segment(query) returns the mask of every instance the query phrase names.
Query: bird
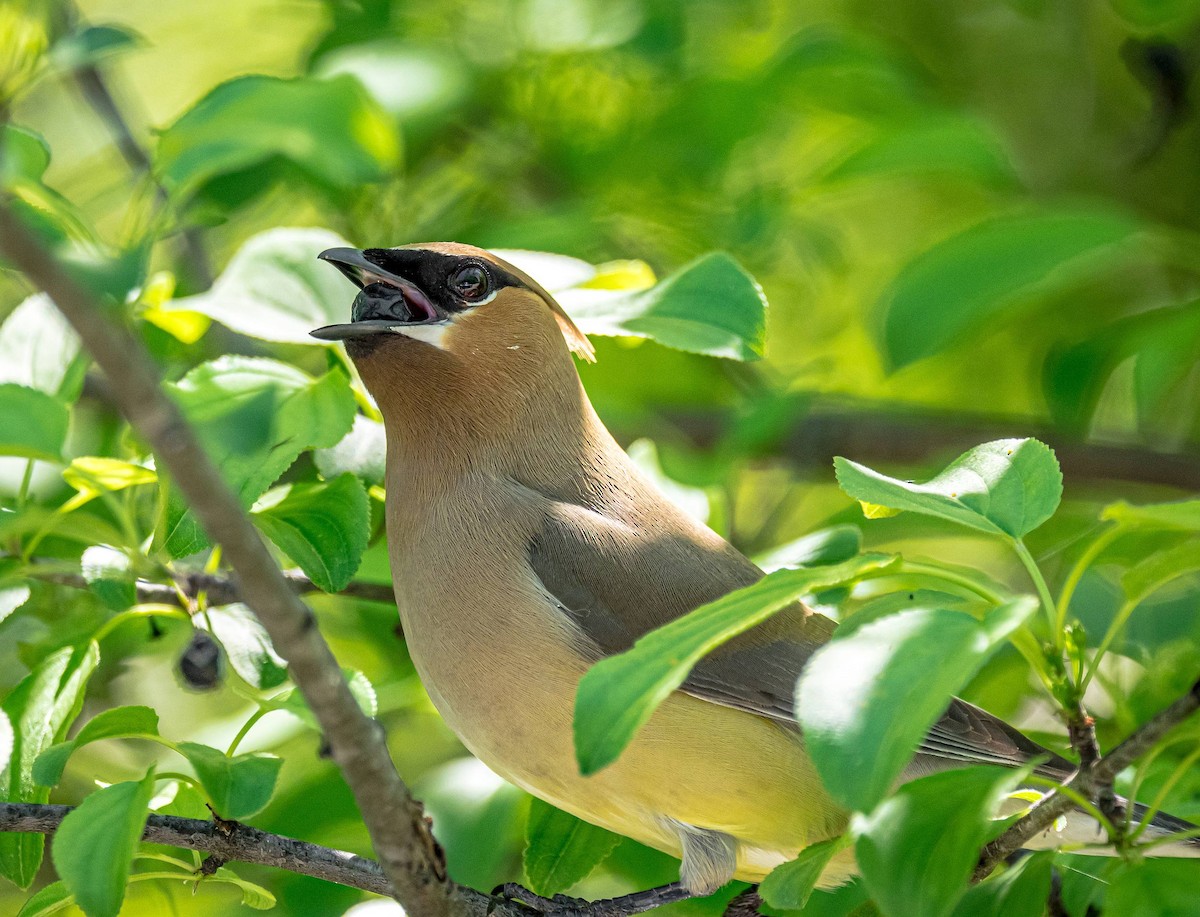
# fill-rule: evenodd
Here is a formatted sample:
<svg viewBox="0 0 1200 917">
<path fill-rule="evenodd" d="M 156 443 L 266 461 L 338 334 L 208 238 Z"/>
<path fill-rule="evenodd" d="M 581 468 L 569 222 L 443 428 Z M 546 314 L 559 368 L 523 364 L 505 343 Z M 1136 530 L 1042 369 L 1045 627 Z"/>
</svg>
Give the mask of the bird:
<svg viewBox="0 0 1200 917">
<path fill-rule="evenodd" d="M 568 813 L 681 859 L 679 881 L 617 898 L 624 914 L 714 891 L 734 878 L 755 883 L 809 845 L 844 833 L 850 816 L 824 789 L 795 724 L 794 685 L 808 658 L 834 634 L 835 622 L 799 601 L 705 657 L 654 713 L 616 762 L 592 776 L 581 776 L 573 751 L 572 717 L 578 681 L 596 661 L 628 649 L 638 637 L 761 577 L 764 573 L 730 543 L 676 507 L 631 461 L 592 408 L 571 354 L 594 361 L 593 346 L 553 297 L 529 275 L 491 252 L 461 243 L 437 242 L 386 248 L 334 248 L 319 254 L 358 287 L 349 322 L 315 329 L 316 339 L 342 342 L 382 415 L 386 433 L 386 517 L 388 546 L 397 604 L 412 660 L 435 707 L 471 753 L 508 781 Z M 1035 761 L 1038 774 L 1065 781 L 1076 767 L 977 706 L 955 698 L 921 744 L 901 780 L 975 763 L 1019 767 Z M 1081 812 L 1044 844 L 1102 840 L 1099 825 Z M 855 874 L 852 847 L 835 854 L 820 879 L 821 887 L 837 886 Z M 554 904 L 512 884 L 505 891 L 539 910 Z M 1164 814 L 1153 823 L 1158 833 L 1191 827 Z"/>
</svg>

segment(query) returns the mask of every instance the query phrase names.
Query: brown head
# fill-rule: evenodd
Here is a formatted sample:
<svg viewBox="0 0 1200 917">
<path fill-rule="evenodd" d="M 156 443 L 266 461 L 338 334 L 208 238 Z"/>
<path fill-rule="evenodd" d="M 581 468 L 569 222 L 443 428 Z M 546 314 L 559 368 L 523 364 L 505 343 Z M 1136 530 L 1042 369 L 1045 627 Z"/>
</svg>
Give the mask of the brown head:
<svg viewBox="0 0 1200 917">
<path fill-rule="evenodd" d="M 550 294 L 524 272 L 487 251 L 463 244 L 442 242 L 410 245 L 389 249 L 331 249 L 318 256 L 343 272 L 360 289 L 351 309 L 351 322 L 317 329 L 313 335 L 324 340 L 342 340 L 385 418 L 390 440 L 420 438 L 427 447 L 432 439 L 448 449 L 468 441 L 474 446 L 540 439 L 537 430 L 577 426 L 586 410 L 570 351 L 593 360 L 592 346 Z"/>
</svg>

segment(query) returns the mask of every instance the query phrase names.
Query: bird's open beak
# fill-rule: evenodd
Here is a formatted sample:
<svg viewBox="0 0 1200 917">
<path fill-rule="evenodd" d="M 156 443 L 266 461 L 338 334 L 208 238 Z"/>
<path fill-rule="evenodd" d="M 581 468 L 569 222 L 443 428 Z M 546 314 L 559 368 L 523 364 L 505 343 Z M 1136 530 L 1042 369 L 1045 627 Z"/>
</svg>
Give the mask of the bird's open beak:
<svg viewBox="0 0 1200 917">
<path fill-rule="evenodd" d="M 315 338 L 331 341 L 365 337 L 388 332 L 404 333 L 404 329 L 415 326 L 437 324 L 445 321 L 447 317 L 418 286 L 370 261 L 362 251 L 351 248 L 334 248 L 323 252 L 317 257 L 332 264 L 361 290 L 353 303 L 350 323 L 324 326 L 309 333 Z"/>
</svg>

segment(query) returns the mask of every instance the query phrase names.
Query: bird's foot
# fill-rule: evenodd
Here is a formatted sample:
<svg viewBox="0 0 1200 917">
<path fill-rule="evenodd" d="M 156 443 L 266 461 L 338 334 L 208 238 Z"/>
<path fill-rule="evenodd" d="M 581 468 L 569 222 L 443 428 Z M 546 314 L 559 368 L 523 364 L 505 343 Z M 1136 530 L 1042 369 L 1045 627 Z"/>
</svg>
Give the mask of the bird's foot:
<svg viewBox="0 0 1200 917">
<path fill-rule="evenodd" d="M 535 913 L 559 917 L 625 917 L 647 911 L 665 904 L 685 900 L 693 895 L 677 882 L 615 898 L 592 901 L 558 894 L 548 898 L 536 894 L 516 883 L 507 883 L 497 888 L 493 893 L 525 906 Z"/>
</svg>

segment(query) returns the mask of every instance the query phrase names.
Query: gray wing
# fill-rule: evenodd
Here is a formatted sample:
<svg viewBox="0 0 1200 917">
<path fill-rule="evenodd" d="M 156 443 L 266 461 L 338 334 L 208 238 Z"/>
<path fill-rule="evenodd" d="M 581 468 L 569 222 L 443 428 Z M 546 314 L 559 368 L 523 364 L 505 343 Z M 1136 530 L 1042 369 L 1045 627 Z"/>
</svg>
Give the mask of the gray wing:
<svg viewBox="0 0 1200 917">
<path fill-rule="evenodd" d="M 706 530 L 692 538 L 688 534 L 656 535 L 638 527 L 629 527 L 581 507 L 555 503 L 529 549 L 531 568 L 581 634 L 581 652 L 594 659 L 627 650 L 639 636 L 762 576 L 761 571 L 729 545 Z M 797 603 L 715 651 L 695 667 L 680 689 L 695 697 L 766 717 L 789 729 L 795 729 L 794 685 L 812 652 L 830 637 L 835 623 Z M 1018 766 L 1038 757 L 1048 759 L 1038 770 L 1054 777 L 1071 773 L 1075 766 L 1033 742 L 1007 723 L 975 706 L 956 698 L 919 747 L 912 774 L 973 763 Z"/>
</svg>

